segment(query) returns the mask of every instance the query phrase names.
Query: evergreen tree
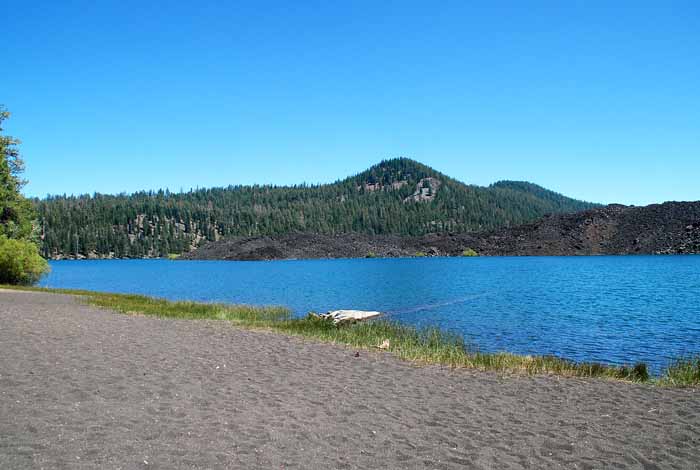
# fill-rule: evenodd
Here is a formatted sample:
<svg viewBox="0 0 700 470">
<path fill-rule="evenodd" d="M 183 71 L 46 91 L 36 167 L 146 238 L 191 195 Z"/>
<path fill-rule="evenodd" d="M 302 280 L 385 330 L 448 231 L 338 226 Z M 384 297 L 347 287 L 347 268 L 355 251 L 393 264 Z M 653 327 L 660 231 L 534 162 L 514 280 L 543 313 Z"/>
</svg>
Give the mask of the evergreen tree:
<svg viewBox="0 0 700 470">
<path fill-rule="evenodd" d="M 24 167 L 18 148 L 19 140 L 2 134 L 2 124 L 9 116 L 8 112 L 0 105 L 0 283 L 17 284 L 30 284 L 36 282 L 48 268 L 46 261 L 39 255 L 38 247 L 33 240 L 33 229 L 34 211 L 31 202 L 24 198 L 20 192 L 24 182 L 21 177 Z"/>
<path fill-rule="evenodd" d="M 31 202 L 23 197 L 20 192 L 22 187 L 25 183 L 20 177 L 24 169 L 24 163 L 19 154 L 18 146 L 19 140 L 2 134 L 2 123 L 11 115 L 0 105 L 0 235 L 15 239 L 28 239 L 32 233 L 32 222 L 34 218 L 34 210 Z"/>
</svg>

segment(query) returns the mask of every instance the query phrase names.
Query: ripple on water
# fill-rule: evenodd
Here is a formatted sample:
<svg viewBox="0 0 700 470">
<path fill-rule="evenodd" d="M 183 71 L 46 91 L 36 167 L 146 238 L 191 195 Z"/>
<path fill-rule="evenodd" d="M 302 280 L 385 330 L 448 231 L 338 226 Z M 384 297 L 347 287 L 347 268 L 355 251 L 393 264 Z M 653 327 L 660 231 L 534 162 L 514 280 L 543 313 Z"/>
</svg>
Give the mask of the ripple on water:
<svg viewBox="0 0 700 470">
<path fill-rule="evenodd" d="M 468 342 L 483 351 L 503 350 L 526 354 L 554 354 L 576 360 L 597 361 L 617 364 L 647 361 L 656 372 L 674 357 L 700 353 L 700 256 L 640 256 L 636 257 L 454 258 L 279 261 L 275 262 L 221 262 L 142 260 L 59 261 L 51 263 L 52 271 L 42 282 L 43 286 L 134 293 L 177 299 L 287 305 L 298 314 L 342 308 L 390 311 L 392 319 L 422 326 L 436 326 L 460 332 Z"/>
</svg>

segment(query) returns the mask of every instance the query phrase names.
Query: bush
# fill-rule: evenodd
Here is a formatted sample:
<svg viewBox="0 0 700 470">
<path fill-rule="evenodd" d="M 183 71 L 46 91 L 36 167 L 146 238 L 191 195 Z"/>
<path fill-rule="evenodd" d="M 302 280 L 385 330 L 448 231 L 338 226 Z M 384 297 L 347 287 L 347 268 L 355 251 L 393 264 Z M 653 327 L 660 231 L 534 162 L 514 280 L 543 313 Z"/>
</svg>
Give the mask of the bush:
<svg viewBox="0 0 700 470">
<path fill-rule="evenodd" d="M 38 248 L 35 244 L 28 241 L 9 239 L 7 237 L 0 235 L 0 284 L 16 284 L 27 285 L 36 283 L 49 269 L 48 263 L 39 254 Z"/>
<path fill-rule="evenodd" d="M 462 256 L 467 257 L 475 257 L 479 256 L 477 252 L 474 250 L 470 248 L 463 250 Z"/>
</svg>

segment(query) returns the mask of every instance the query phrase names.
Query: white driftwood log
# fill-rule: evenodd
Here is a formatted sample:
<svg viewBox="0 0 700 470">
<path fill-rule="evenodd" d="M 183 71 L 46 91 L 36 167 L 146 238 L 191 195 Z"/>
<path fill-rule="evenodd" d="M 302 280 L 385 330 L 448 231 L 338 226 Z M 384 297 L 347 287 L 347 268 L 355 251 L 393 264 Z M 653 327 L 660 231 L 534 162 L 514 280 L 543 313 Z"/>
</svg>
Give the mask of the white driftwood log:
<svg viewBox="0 0 700 470">
<path fill-rule="evenodd" d="M 329 313 L 318 315 L 322 318 L 332 320 L 334 324 L 351 323 L 372 319 L 382 315 L 381 312 L 373 311 L 347 310 L 338 310 L 327 312 Z"/>
</svg>

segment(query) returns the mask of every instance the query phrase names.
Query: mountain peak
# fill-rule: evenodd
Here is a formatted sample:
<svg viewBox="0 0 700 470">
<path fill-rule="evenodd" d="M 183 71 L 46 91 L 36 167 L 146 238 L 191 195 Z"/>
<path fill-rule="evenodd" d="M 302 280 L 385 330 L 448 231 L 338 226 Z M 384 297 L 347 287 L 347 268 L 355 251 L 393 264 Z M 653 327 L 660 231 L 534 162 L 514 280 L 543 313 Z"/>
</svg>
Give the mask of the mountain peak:
<svg viewBox="0 0 700 470">
<path fill-rule="evenodd" d="M 385 159 L 351 178 L 357 182 L 362 183 L 388 185 L 399 182 L 404 181 L 410 184 L 414 183 L 423 178 L 438 176 L 438 172 L 427 166 L 417 161 L 403 157 L 398 158 Z"/>
<path fill-rule="evenodd" d="M 593 205 L 566 197 L 532 184 L 521 182 L 500 182 L 488 187 L 467 185 L 408 157 L 384 160 L 357 175 L 329 184 L 310 186 L 234 186 L 168 194 L 145 192 L 128 195 L 104 196 L 56 197 L 37 202 L 43 230 L 42 250 L 46 257 L 150 257 L 190 251 L 203 242 L 238 236 L 268 236 L 292 233 L 316 233 L 331 234 L 350 233 L 412 235 L 441 232 L 453 233 L 501 228 L 531 221 L 548 213 L 577 211 L 589 208 Z"/>
</svg>

